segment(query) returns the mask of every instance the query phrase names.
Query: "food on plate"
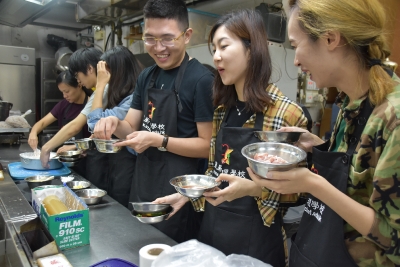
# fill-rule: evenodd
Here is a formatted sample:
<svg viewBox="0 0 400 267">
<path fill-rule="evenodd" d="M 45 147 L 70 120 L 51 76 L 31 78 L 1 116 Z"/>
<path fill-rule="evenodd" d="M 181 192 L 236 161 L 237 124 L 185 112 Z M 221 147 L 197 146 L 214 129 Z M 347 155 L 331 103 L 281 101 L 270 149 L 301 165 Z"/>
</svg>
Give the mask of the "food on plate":
<svg viewBox="0 0 400 267">
<path fill-rule="evenodd" d="M 85 187 L 82 185 L 77 185 L 73 186 L 73 189 L 82 189 Z"/>
<path fill-rule="evenodd" d="M 139 217 L 154 217 L 161 216 L 166 214 L 166 211 L 160 211 L 160 212 L 144 213 L 140 213 L 135 216 Z"/>
<path fill-rule="evenodd" d="M 278 164 L 284 164 L 288 163 L 287 161 L 280 157 L 263 152 L 264 153 L 256 153 L 254 156 L 254 158 L 255 160 L 267 163 Z"/>
</svg>

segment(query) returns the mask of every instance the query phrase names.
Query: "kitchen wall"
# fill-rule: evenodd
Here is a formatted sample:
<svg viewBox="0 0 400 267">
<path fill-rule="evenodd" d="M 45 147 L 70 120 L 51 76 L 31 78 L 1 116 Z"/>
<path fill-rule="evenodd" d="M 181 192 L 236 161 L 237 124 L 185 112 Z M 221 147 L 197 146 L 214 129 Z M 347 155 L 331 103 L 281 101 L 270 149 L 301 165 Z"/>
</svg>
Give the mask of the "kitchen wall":
<svg viewBox="0 0 400 267">
<path fill-rule="evenodd" d="M 53 34 L 62 37 L 66 39 L 75 41 L 77 32 L 75 31 L 43 27 L 31 25 L 27 25 L 23 28 L 11 27 L 3 25 L 0 25 L 0 45 L 14 46 L 35 48 L 35 58 L 43 57 L 54 58 L 55 53 L 56 51 L 46 42 L 48 34 Z"/>
</svg>

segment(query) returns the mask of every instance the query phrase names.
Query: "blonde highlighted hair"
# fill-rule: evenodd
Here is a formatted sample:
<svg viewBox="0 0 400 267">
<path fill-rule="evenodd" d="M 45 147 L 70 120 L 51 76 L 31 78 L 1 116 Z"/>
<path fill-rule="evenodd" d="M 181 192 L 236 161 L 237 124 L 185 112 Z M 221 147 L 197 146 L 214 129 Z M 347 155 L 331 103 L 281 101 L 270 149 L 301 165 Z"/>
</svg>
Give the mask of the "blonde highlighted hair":
<svg viewBox="0 0 400 267">
<path fill-rule="evenodd" d="M 383 61 L 391 54 L 387 45 L 386 34 L 384 29 L 386 21 L 386 17 L 384 9 L 378 0 L 290 0 L 289 4 L 292 10 L 298 10 L 299 22 L 300 26 L 310 37 L 314 41 L 325 35 L 330 31 L 338 31 L 347 42 L 348 46 L 355 51 L 363 68 L 370 68 L 369 82 L 370 86 L 369 94 L 369 98 L 372 104 L 377 105 L 381 104 L 387 95 L 392 92 L 394 83 L 391 78 L 386 72 L 381 65 L 370 63 L 377 60 Z"/>
</svg>

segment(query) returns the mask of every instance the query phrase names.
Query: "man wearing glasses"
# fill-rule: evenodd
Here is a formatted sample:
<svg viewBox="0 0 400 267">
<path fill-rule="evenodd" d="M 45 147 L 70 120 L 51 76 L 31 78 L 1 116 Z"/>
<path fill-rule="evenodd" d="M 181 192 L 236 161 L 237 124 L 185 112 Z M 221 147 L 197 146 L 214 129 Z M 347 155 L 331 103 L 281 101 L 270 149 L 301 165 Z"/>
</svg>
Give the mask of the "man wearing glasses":
<svg viewBox="0 0 400 267">
<path fill-rule="evenodd" d="M 188 12 L 183 0 L 149 0 L 144 7 L 144 28 L 143 39 L 149 54 L 157 64 L 144 70 L 139 77 L 133 96 L 131 107 L 123 121 L 119 120 L 115 117 L 102 118 L 96 125 L 94 132 L 96 138 L 111 138 L 112 134 L 127 140 L 116 145 L 123 146 L 129 146 L 139 153 L 137 160 L 135 175 L 132 184 L 130 202 L 149 202 L 156 199 L 176 192 L 173 186 L 169 185 L 169 180 L 176 176 L 196 173 L 198 158 L 208 158 L 212 129 L 213 109 L 211 95 L 213 74 L 196 59 L 190 59 L 186 53 L 185 45 L 189 43 L 193 31 L 188 24 Z M 197 226 L 199 222 L 191 206 L 189 202 L 179 212 L 170 219 L 153 225 L 179 243 L 197 237 Z"/>
</svg>

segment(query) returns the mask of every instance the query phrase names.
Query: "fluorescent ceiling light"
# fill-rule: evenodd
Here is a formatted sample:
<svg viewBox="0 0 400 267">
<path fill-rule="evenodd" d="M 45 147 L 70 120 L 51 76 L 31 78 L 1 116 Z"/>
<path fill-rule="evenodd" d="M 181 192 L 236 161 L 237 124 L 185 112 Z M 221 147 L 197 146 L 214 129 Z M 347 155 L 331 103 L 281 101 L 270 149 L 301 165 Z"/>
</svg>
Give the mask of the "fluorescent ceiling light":
<svg viewBox="0 0 400 267">
<path fill-rule="evenodd" d="M 53 0 L 25 0 L 25 1 L 34 3 L 39 5 L 44 6 L 52 1 Z"/>
</svg>

